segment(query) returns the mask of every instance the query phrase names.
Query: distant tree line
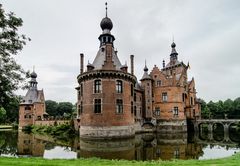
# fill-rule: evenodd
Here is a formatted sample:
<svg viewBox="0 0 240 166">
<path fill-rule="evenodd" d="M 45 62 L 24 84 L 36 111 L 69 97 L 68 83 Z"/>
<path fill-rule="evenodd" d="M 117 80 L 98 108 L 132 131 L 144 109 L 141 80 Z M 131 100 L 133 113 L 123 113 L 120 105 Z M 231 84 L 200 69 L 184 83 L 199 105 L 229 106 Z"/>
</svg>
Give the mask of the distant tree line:
<svg viewBox="0 0 240 166">
<path fill-rule="evenodd" d="M 240 119 L 240 97 L 239 97 L 234 100 L 228 99 L 224 101 L 219 100 L 219 101 L 216 102 L 210 101 L 207 103 L 203 100 L 201 98 L 201 113 L 202 119 L 210 119 L 208 118 L 222 119 L 226 118 L 233 119 Z"/>
<path fill-rule="evenodd" d="M 51 100 L 47 100 L 45 101 L 46 107 L 46 112 L 50 115 L 48 116 L 57 117 L 72 117 L 76 112 L 76 106 L 74 105 L 70 102 L 59 102 L 59 103 L 55 101 Z"/>
<path fill-rule="evenodd" d="M 76 106 L 70 102 L 58 102 L 50 100 L 46 100 L 45 102 L 46 106 L 46 111 L 49 115 L 50 116 L 55 117 L 53 118 L 62 117 L 69 118 L 75 116 L 76 112 Z M 17 97 L 16 98 L 7 104 L 6 105 L 5 109 L 1 107 L 0 108 L 0 124 L 5 124 L 18 123 L 19 113 L 19 109 L 20 99 L 21 98 Z"/>
</svg>

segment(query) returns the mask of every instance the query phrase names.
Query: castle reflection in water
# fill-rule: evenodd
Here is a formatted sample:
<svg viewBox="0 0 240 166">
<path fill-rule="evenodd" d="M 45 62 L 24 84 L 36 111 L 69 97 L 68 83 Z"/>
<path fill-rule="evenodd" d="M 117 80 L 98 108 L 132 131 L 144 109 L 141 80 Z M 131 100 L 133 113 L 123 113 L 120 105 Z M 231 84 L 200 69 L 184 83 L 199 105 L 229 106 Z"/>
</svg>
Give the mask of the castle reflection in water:
<svg viewBox="0 0 240 166">
<path fill-rule="evenodd" d="M 150 134 L 140 134 L 131 139 L 111 140 L 89 140 L 76 138 L 70 141 L 71 142 L 60 141 L 50 137 L 39 135 L 27 134 L 22 132 L 18 132 L 18 139 L 17 156 L 26 156 L 43 157 L 46 150 L 53 149 L 57 145 L 70 148 L 70 151 L 76 152 L 76 157 L 78 158 L 82 157 L 86 158 L 93 157 L 97 157 L 107 159 L 115 159 L 138 160 L 156 160 L 160 159 L 165 160 L 169 160 L 174 158 L 181 159 L 198 159 L 202 155 L 203 151 L 202 152 L 203 145 L 198 144 L 193 141 L 189 140 L 186 133 L 180 133 L 172 135 L 156 134 L 158 135 Z"/>
</svg>

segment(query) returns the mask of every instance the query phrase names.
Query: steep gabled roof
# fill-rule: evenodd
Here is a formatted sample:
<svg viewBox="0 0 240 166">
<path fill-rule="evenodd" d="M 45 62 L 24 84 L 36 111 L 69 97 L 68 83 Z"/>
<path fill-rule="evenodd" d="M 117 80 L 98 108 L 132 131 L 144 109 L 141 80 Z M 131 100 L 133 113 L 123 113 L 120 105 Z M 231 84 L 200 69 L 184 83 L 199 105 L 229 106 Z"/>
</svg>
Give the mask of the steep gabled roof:
<svg viewBox="0 0 240 166">
<path fill-rule="evenodd" d="M 106 57 L 105 48 L 103 52 L 102 49 L 99 49 L 99 50 L 92 64 L 93 65 L 95 70 L 99 70 L 102 69 L 103 66 L 105 61 L 106 61 Z M 121 70 L 119 69 L 123 66 L 122 65 L 117 55 L 113 49 L 112 52 L 112 60 L 115 66 L 116 66 L 116 70 Z"/>
</svg>

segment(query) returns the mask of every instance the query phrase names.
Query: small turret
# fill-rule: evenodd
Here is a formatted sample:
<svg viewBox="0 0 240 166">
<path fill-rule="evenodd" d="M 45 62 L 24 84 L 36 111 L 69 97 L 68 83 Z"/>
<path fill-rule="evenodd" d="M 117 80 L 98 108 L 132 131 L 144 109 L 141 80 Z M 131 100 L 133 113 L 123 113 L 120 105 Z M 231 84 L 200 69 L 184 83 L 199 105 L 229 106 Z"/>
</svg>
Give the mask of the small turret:
<svg viewBox="0 0 240 166">
<path fill-rule="evenodd" d="M 37 89 L 37 86 L 38 82 L 36 81 L 37 75 L 34 70 L 33 68 L 33 72 L 30 74 L 31 80 L 29 81 L 30 85 L 30 89 Z"/>
<path fill-rule="evenodd" d="M 170 62 L 174 64 L 178 59 L 178 53 L 177 53 L 175 48 L 176 46 L 177 45 L 173 42 L 171 45 L 172 50 L 170 56 Z"/>
</svg>

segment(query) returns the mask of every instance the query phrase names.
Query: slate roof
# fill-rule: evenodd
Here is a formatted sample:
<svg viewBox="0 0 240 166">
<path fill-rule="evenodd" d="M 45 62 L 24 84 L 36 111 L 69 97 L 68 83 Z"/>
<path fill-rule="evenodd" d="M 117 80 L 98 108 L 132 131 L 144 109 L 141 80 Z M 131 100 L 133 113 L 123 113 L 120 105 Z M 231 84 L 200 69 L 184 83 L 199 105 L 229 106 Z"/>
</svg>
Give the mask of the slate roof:
<svg viewBox="0 0 240 166">
<path fill-rule="evenodd" d="M 105 54 L 105 51 L 101 51 L 103 50 L 101 49 L 100 48 L 92 64 L 93 65 L 95 70 L 99 70 L 102 69 L 103 64 L 104 66 L 105 56 L 106 58 Z M 113 48 L 112 53 L 112 60 L 115 66 L 116 66 L 116 70 L 121 70 L 119 69 L 123 66 L 122 65 L 115 52 Z"/>
<path fill-rule="evenodd" d="M 32 104 L 38 102 L 42 102 L 41 99 L 42 94 L 43 96 L 43 90 L 39 90 L 32 88 L 30 88 L 25 96 L 22 101 L 21 104 Z"/>
</svg>

